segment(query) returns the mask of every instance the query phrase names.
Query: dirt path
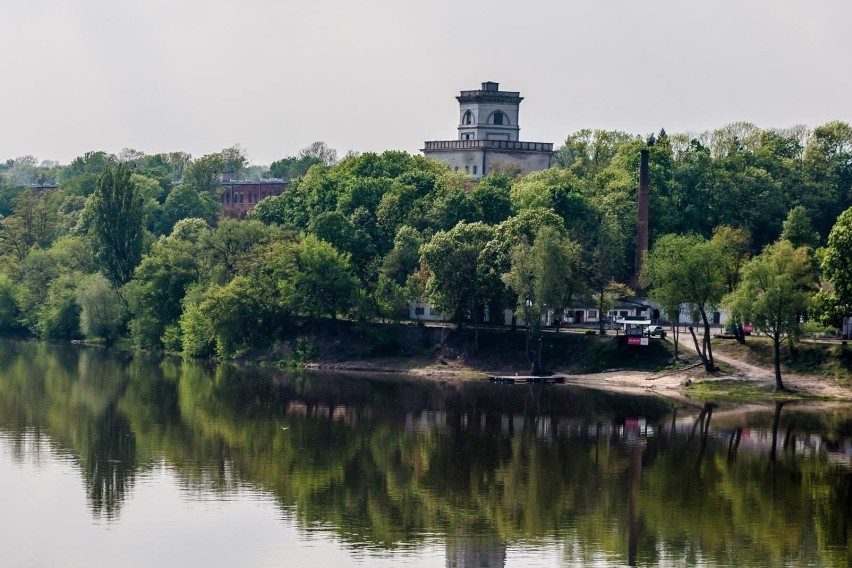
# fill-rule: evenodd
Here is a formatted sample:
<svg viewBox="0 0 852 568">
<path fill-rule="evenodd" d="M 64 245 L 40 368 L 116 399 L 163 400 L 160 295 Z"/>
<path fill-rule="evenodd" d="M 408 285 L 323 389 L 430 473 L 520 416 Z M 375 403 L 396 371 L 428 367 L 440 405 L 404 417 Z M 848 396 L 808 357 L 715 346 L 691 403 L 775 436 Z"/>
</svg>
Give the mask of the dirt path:
<svg viewBox="0 0 852 568">
<path fill-rule="evenodd" d="M 852 390 L 836 383 L 834 379 L 824 377 L 806 376 L 787 373 L 782 375 L 782 379 L 786 387 L 792 391 L 820 397 L 827 397 L 846 400 L 852 400 Z M 729 380 L 733 378 L 739 380 L 755 382 L 761 386 L 775 386 L 775 380 L 774 369 L 756 366 L 725 354 L 713 351 L 714 361 L 726 363 L 734 368 L 734 374 L 730 376 L 720 376 L 717 380 Z M 695 345 L 689 332 L 680 334 L 680 345 L 695 354 Z M 702 342 L 703 334 L 697 333 L 698 341 Z"/>
</svg>

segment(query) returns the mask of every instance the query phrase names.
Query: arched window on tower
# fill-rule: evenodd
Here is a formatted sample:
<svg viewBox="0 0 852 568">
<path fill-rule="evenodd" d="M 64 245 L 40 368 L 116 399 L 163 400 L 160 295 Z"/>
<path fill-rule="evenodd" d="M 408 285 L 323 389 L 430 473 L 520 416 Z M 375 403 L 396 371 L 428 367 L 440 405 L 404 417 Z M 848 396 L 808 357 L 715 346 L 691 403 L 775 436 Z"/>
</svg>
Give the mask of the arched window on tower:
<svg viewBox="0 0 852 568">
<path fill-rule="evenodd" d="M 470 125 L 473 124 L 473 116 L 472 112 L 468 110 L 464 113 L 462 121 L 462 124 L 466 125 Z"/>
<path fill-rule="evenodd" d="M 498 125 L 502 125 L 506 123 L 508 123 L 509 122 L 505 120 L 505 116 L 503 112 L 498 111 L 493 114 L 493 124 Z"/>
</svg>

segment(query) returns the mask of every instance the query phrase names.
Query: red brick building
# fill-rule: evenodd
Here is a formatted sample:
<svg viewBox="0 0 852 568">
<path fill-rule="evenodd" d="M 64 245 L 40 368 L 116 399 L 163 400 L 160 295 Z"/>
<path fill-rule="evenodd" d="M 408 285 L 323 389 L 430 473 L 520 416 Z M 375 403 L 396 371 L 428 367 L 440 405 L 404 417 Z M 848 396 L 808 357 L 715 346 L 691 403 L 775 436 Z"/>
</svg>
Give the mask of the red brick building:
<svg viewBox="0 0 852 568">
<path fill-rule="evenodd" d="M 289 181 L 274 179 L 267 179 L 256 181 L 225 181 L 221 182 L 220 198 L 224 214 L 228 216 L 241 216 L 252 210 L 259 201 L 270 196 L 282 194 L 289 186 Z"/>
</svg>

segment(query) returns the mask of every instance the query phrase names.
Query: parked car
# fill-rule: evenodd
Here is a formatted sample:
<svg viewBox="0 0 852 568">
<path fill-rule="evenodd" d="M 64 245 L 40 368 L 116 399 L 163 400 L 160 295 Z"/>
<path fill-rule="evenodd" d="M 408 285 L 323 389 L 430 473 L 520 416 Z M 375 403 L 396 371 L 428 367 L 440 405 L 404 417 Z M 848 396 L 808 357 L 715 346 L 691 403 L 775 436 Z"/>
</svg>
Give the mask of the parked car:
<svg viewBox="0 0 852 568">
<path fill-rule="evenodd" d="M 665 331 L 663 327 L 658 325 L 651 325 L 645 330 L 644 334 L 647 336 L 658 336 L 665 337 Z"/>
</svg>

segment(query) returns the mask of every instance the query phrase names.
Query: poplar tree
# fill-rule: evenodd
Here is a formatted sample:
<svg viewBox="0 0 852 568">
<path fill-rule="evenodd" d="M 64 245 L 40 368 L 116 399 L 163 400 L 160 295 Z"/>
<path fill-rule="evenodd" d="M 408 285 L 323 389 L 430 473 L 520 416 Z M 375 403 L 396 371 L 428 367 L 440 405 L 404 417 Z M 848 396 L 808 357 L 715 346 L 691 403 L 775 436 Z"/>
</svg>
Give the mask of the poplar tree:
<svg viewBox="0 0 852 568">
<path fill-rule="evenodd" d="M 131 172 L 124 164 L 120 164 L 114 169 L 108 166 L 99 178 L 87 208 L 92 236 L 102 270 L 113 285 L 120 286 L 128 282 L 141 259 L 144 220 L 143 201 L 130 178 Z"/>
</svg>

